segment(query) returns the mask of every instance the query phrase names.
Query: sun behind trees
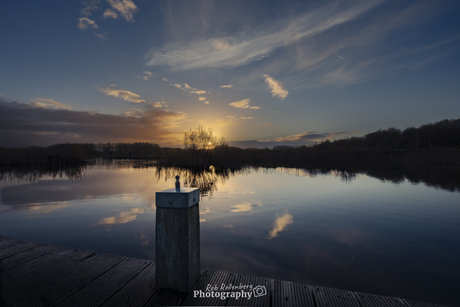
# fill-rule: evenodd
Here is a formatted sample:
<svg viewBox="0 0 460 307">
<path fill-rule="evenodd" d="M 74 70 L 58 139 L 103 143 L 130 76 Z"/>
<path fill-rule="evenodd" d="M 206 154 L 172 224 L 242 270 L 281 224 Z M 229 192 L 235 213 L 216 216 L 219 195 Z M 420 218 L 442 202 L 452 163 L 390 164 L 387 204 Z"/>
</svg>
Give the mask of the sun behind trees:
<svg viewBox="0 0 460 307">
<path fill-rule="evenodd" d="M 195 151 L 200 150 L 209 150 L 222 145 L 229 146 L 223 137 L 219 139 L 215 136 L 212 128 L 208 128 L 206 131 L 201 125 L 199 127 L 184 134 L 184 142 L 183 142 L 185 150 L 191 150 Z"/>
</svg>

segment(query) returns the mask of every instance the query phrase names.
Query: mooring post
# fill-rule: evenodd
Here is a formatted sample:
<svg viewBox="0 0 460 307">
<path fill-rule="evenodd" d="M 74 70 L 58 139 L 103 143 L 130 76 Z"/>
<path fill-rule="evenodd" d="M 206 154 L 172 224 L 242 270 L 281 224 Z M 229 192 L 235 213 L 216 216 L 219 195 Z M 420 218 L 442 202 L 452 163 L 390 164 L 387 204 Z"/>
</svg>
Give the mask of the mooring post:
<svg viewBox="0 0 460 307">
<path fill-rule="evenodd" d="M 156 243 L 155 270 L 156 288 L 165 288 L 188 293 L 200 275 L 200 233 L 199 210 L 199 189 L 193 188 L 180 188 L 179 176 L 176 176 L 175 188 L 156 192 Z"/>
</svg>

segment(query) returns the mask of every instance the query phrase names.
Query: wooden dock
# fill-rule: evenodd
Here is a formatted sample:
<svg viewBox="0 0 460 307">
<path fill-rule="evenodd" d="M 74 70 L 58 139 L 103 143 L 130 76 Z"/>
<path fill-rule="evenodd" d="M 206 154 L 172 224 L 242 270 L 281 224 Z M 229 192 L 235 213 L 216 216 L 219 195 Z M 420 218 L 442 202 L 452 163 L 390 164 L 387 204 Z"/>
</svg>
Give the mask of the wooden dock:
<svg viewBox="0 0 460 307">
<path fill-rule="evenodd" d="M 155 273 L 153 261 L 103 254 L 97 254 L 93 252 L 16 240 L 0 236 L 0 306 L 154 306 L 303 306 L 332 307 L 337 306 L 352 307 L 395 306 L 406 307 L 433 307 L 438 305 L 399 298 L 382 296 L 308 285 L 292 282 L 238 274 L 212 269 L 204 270 L 190 293 L 180 293 L 173 291 L 155 288 Z M 206 297 L 206 288 L 210 285 L 221 288 L 222 284 L 238 286 L 244 285 L 261 286 L 256 290 L 242 289 L 231 289 L 225 298 L 217 297 Z M 251 292 L 251 297 L 232 298 L 230 292 L 241 293 L 242 291 Z M 219 294 L 226 290 L 218 289 Z"/>
</svg>

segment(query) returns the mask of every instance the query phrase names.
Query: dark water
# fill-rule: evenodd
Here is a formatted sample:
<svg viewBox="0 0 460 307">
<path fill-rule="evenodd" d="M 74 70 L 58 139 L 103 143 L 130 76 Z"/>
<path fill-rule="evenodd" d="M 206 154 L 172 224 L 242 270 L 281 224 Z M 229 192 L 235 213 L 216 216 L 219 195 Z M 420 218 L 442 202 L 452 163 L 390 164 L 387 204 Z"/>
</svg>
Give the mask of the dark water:
<svg viewBox="0 0 460 307">
<path fill-rule="evenodd" d="M 271 168 L 220 169 L 210 168 L 198 172 L 179 168 L 158 168 L 147 162 L 99 162 L 95 165 L 63 170 L 31 169 L 10 169 L 1 171 L 0 235 L 43 243 L 153 260 L 155 256 L 155 192 L 174 187 L 174 175 L 180 175 L 183 185 L 199 187 L 203 193 L 200 205 L 202 269 L 206 267 L 305 283 L 384 295 L 395 296 L 443 304 L 460 305 L 460 194 L 456 188 L 459 184 L 443 179 L 438 183 L 427 178 L 412 179 L 416 174 L 405 175 L 392 172 L 391 181 L 381 179 L 390 177 L 382 173 L 351 173 L 342 171 Z"/>
</svg>

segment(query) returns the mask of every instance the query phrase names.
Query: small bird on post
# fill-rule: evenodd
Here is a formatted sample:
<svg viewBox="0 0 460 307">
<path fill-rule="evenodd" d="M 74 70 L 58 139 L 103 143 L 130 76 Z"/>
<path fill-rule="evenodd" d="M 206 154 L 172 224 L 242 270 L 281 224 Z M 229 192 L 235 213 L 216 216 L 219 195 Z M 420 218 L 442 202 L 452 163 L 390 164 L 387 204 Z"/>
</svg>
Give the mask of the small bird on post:
<svg viewBox="0 0 460 307">
<path fill-rule="evenodd" d="M 175 177 L 176 180 L 175 185 L 176 190 L 180 190 L 180 185 L 179 178 L 180 178 L 177 174 Z"/>
</svg>

